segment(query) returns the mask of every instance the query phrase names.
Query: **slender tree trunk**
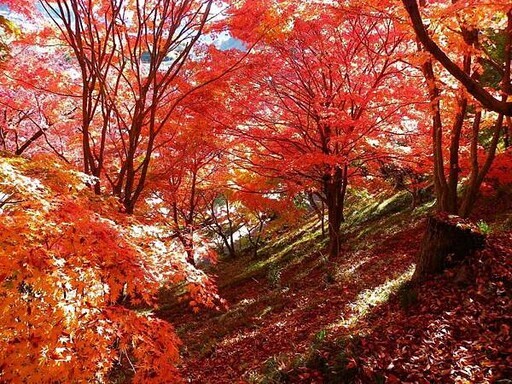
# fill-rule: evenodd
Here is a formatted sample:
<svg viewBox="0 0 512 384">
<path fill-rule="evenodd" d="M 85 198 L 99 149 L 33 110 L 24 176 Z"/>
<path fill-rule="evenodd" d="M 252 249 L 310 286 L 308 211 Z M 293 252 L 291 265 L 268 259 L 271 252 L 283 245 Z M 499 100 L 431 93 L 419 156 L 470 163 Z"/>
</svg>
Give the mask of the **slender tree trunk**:
<svg viewBox="0 0 512 384">
<path fill-rule="evenodd" d="M 228 256 L 229 258 L 233 258 L 233 260 L 236 256 L 236 251 L 234 245 L 234 243 L 228 239 L 228 237 L 221 233 L 219 233 L 219 235 L 221 238 L 227 250 Z"/>
<path fill-rule="evenodd" d="M 229 199 L 225 196 L 223 196 L 223 199 L 226 211 L 226 215 L 227 227 L 220 222 L 216 214 L 215 207 L 215 200 L 212 200 L 210 204 L 210 214 L 212 218 L 212 222 L 209 225 L 210 229 L 221 238 L 223 246 L 226 248 L 228 257 L 232 258 L 236 258 L 236 250 L 234 237 L 234 233 L 237 228 L 236 228 L 230 213 L 230 206 Z"/>
<path fill-rule="evenodd" d="M 172 202 L 172 216 L 174 223 L 174 229 L 177 236 L 179 240 L 183 246 L 187 255 L 186 259 L 191 265 L 195 266 L 193 239 L 194 230 L 193 226 L 189 223 L 185 221 L 185 227 L 183 230 L 180 226 L 180 221 L 178 209 L 176 202 Z"/>
<path fill-rule="evenodd" d="M 234 238 L 235 226 L 231 217 L 229 200 L 226 196 L 225 199 L 226 213 L 228 224 L 229 243 L 227 240 L 226 243 L 228 250 L 229 256 L 233 258 L 236 257 L 236 252 Z M 222 233 L 222 226 L 219 225 L 219 229 Z"/>
<path fill-rule="evenodd" d="M 259 247 L 262 233 L 264 224 L 264 219 L 263 221 L 260 217 L 259 219 L 259 224 L 257 230 L 257 234 L 253 244 L 253 256 L 255 259 L 258 255 Z"/>
<path fill-rule="evenodd" d="M 25 141 L 23 145 L 22 145 L 15 151 L 15 155 L 19 156 L 22 155 L 25 150 L 39 138 L 44 135 L 45 131 L 49 128 L 39 128 L 39 130 L 33 134 L 30 138 Z"/>
<path fill-rule="evenodd" d="M 325 205 L 324 198 L 318 193 L 308 192 L 307 196 L 310 204 L 313 208 L 315 212 L 318 216 L 321 224 L 322 238 L 326 237 L 325 236 L 325 217 L 324 219 L 325 211 Z M 318 205 L 316 201 L 315 200 L 315 195 L 319 197 L 320 199 L 320 208 Z"/>
<path fill-rule="evenodd" d="M 466 113 L 468 103 L 466 98 L 463 96 L 458 98 L 457 103 L 457 110 L 455 120 L 451 130 L 451 139 L 449 153 L 450 168 L 448 174 L 448 178 L 445 205 L 442 210 L 448 212 L 456 214 L 458 210 L 458 193 L 457 189 L 459 182 L 460 167 L 459 166 L 459 152 L 461 135 Z"/>
<path fill-rule="evenodd" d="M 187 254 L 187 260 L 191 265 L 196 266 L 196 264 L 194 256 L 194 248 L 193 239 L 194 231 L 192 226 L 190 226 L 186 231 L 186 235 L 183 237 L 184 241 L 184 247 Z"/>
<path fill-rule="evenodd" d="M 425 78 L 431 103 L 432 127 L 432 152 L 434 156 L 434 185 L 437 209 L 442 210 L 448 205 L 446 193 L 448 189 L 444 170 L 443 147 L 442 143 L 443 127 L 440 109 L 441 109 L 439 98 L 441 93 L 437 85 L 436 79 L 434 74 L 432 60 L 428 59 L 422 66 L 422 71 Z"/>
<path fill-rule="evenodd" d="M 322 198 L 321 205 L 321 228 L 322 238 L 325 238 L 326 234 L 325 225 L 325 203 L 323 199 Z"/>
<path fill-rule="evenodd" d="M 472 168 L 465 193 L 459 211 L 460 217 L 467 218 L 471 213 L 477 200 L 480 187 L 486 176 L 494 160 L 502 129 L 504 119 L 504 115 L 499 115 L 495 123 L 493 135 L 491 142 L 489 146 L 486 159 L 481 168 L 478 167 L 477 152 L 475 147 L 473 150 L 473 144 L 471 149 L 472 163 Z M 474 135 L 479 134 L 474 127 Z"/>
</svg>

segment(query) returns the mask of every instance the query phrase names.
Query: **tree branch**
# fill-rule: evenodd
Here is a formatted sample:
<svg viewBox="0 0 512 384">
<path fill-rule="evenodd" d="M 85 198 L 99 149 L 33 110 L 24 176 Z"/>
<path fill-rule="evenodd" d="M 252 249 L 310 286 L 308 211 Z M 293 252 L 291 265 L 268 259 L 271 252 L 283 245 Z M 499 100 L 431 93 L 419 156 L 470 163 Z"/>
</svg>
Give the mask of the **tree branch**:
<svg viewBox="0 0 512 384">
<path fill-rule="evenodd" d="M 453 62 L 430 37 L 423 23 L 416 0 L 402 0 L 403 4 L 411 19 L 412 25 L 417 37 L 428 52 L 429 52 L 445 67 L 447 71 L 459 81 L 475 99 L 479 101 L 485 108 L 508 116 L 512 116 L 512 102 L 501 101 L 493 96 L 483 88 L 481 84 L 474 80 Z"/>
</svg>

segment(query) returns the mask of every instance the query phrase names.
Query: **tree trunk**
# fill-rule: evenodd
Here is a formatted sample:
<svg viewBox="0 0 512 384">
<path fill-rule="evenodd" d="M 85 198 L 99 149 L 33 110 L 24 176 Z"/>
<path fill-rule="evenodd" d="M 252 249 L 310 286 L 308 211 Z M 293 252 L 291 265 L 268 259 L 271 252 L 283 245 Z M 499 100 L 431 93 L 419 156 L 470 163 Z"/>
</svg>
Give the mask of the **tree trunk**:
<svg viewBox="0 0 512 384">
<path fill-rule="evenodd" d="M 328 224 L 329 244 L 328 249 L 329 257 L 336 257 L 339 253 L 341 249 L 341 236 L 340 231 L 341 225 L 344 220 L 343 210 L 344 208 L 344 201 L 347 184 L 347 166 L 342 167 L 338 166 L 335 169 L 333 174 L 325 174 L 323 183 L 328 216 Z"/>
<path fill-rule="evenodd" d="M 230 236 L 226 234 L 222 231 L 222 228 L 218 228 L 213 230 L 215 234 L 219 236 L 221 241 L 218 246 L 219 246 L 220 250 L 229 258 L 234 259 L 236 256 L 236 252 L 232 236 Z M 224 250 L 225 247 L 225 252 Z"/>
<path fill-rule="evenodd" d="M 323 199 L 321 202 L 321 218 L 320 216 L 321 222 L 321 227 L 322 239 L 324 239 L 326 234 L 325 227 L 325 203 Z"/>
<path fill-rule="evenodd" d="M 329 257 L 336 257 L 339 253 L 341 249 L 341 241 L 340 226 L 337 226 L 333 224 L 329 223 L 329 242 L 328 251 Z"/>
<path fill-rule="evenodd" d="M 195 252 L 194 251 L 193 236 L 193 232 L 191 229 L 190 233 L 185 234 L 185 240 L 184 245 L 187 255 L 187 260 L 191 265 L 196 266 L 196 262 L 194 256 Z"/>
<path fill-rule="evenodd" d="M 229 242 L 226 238 L 225 244 L 228 252 L 228 257 L 232 259 L 235 259 L 236 257 L 236 252 L 234 243 L 232 237 L 231 238 Z"/>
<path fill-rule="evenodd" d="M 439 213 L 428 218 L 427 223 L 427 229 L 421 244 L 418 261 L 413 279 L 419 280 L 431 274 L 440 272 L 451 263 L 461 261 L 466 257 L 475 251 L 484 247 L 485 241 L 485 235 L 482 234 L 476 225 L 467 220 L 454 215 L 449 215 L 446 213 Z"/>
<path fill-rule="evenodd" d="M 325 238 L 325 217 L 324 219 L 325 211 L 325 204 L 324 197 L 317 193 L 314 193 L 310 192 L 306 195 L 308 196 L 308 200 L 311 206 L 319 217 L 321 226 L 322 238 Z M 319 207 L 315 200 L 315 195 L 320 198 L 321 205 Z"/>
</svg>

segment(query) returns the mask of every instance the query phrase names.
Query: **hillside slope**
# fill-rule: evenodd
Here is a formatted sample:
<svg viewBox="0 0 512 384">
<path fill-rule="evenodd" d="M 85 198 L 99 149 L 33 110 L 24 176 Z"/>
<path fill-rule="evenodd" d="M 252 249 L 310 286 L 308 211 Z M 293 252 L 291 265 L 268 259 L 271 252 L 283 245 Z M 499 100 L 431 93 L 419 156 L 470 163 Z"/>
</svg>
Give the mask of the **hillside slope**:
<svg viewBox="0 0 512 384">
<path fill-rule="evenodd" d="M 335 260 L 327 260 L 321 249 L 325 245 L 315 219 L 311 218 L 268 244 L 257 259 L 246 256 L 221 262 L 217 267 L 219 291 L 229 304 L 229 309 L 219 313 L 205 312 L 195 315 L 175 306 L 160 312 L 161 317 L 172 320 L 185 342 L 182 374 L 188 383 L 428 383 L 489 383 L 512 377 L 512 339 L 510 329 L 512 322 L 512 232 L 504 230 L 490 236 L 485 250 L 473 256 L 466 265 L 456 267 L 416 287 L 408 283 L 414 268 L 414 258 L 424 229 L 422 209 L 411 214 L 402 195 L 350 212 L 344 227 L 346 238 L 343 251 Z M 498 227 L 502 220 L 490 226 Z"/>
</svg>

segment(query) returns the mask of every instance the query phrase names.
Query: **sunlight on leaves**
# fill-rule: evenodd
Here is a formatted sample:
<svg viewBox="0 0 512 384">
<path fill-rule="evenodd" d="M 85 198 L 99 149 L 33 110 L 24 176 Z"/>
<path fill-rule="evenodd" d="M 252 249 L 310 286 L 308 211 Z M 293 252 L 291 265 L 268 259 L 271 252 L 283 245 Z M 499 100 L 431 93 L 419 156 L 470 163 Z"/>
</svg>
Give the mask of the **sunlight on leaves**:
<svg viewBox="0 0 512 384">
<path fill-rule="evenodd" d="M 410 280 L 414 272 L 415 265 L 413 264 L 403 273 L 394 279 L 388 280 L 381 285 L 373 289 L 364 290 L 357 296 L 356 300 L 348 305 L 350 316 L 336 323 L 332 324 L 329 328 L 332 329 L 336 329 L 341 327 L 346 328 L 350 328 L 355 326 L 361 318 L 365 316 L 372 308 L 387 301 L 392 293 L 396 292 L 404 283 Z"/>
</svg>

